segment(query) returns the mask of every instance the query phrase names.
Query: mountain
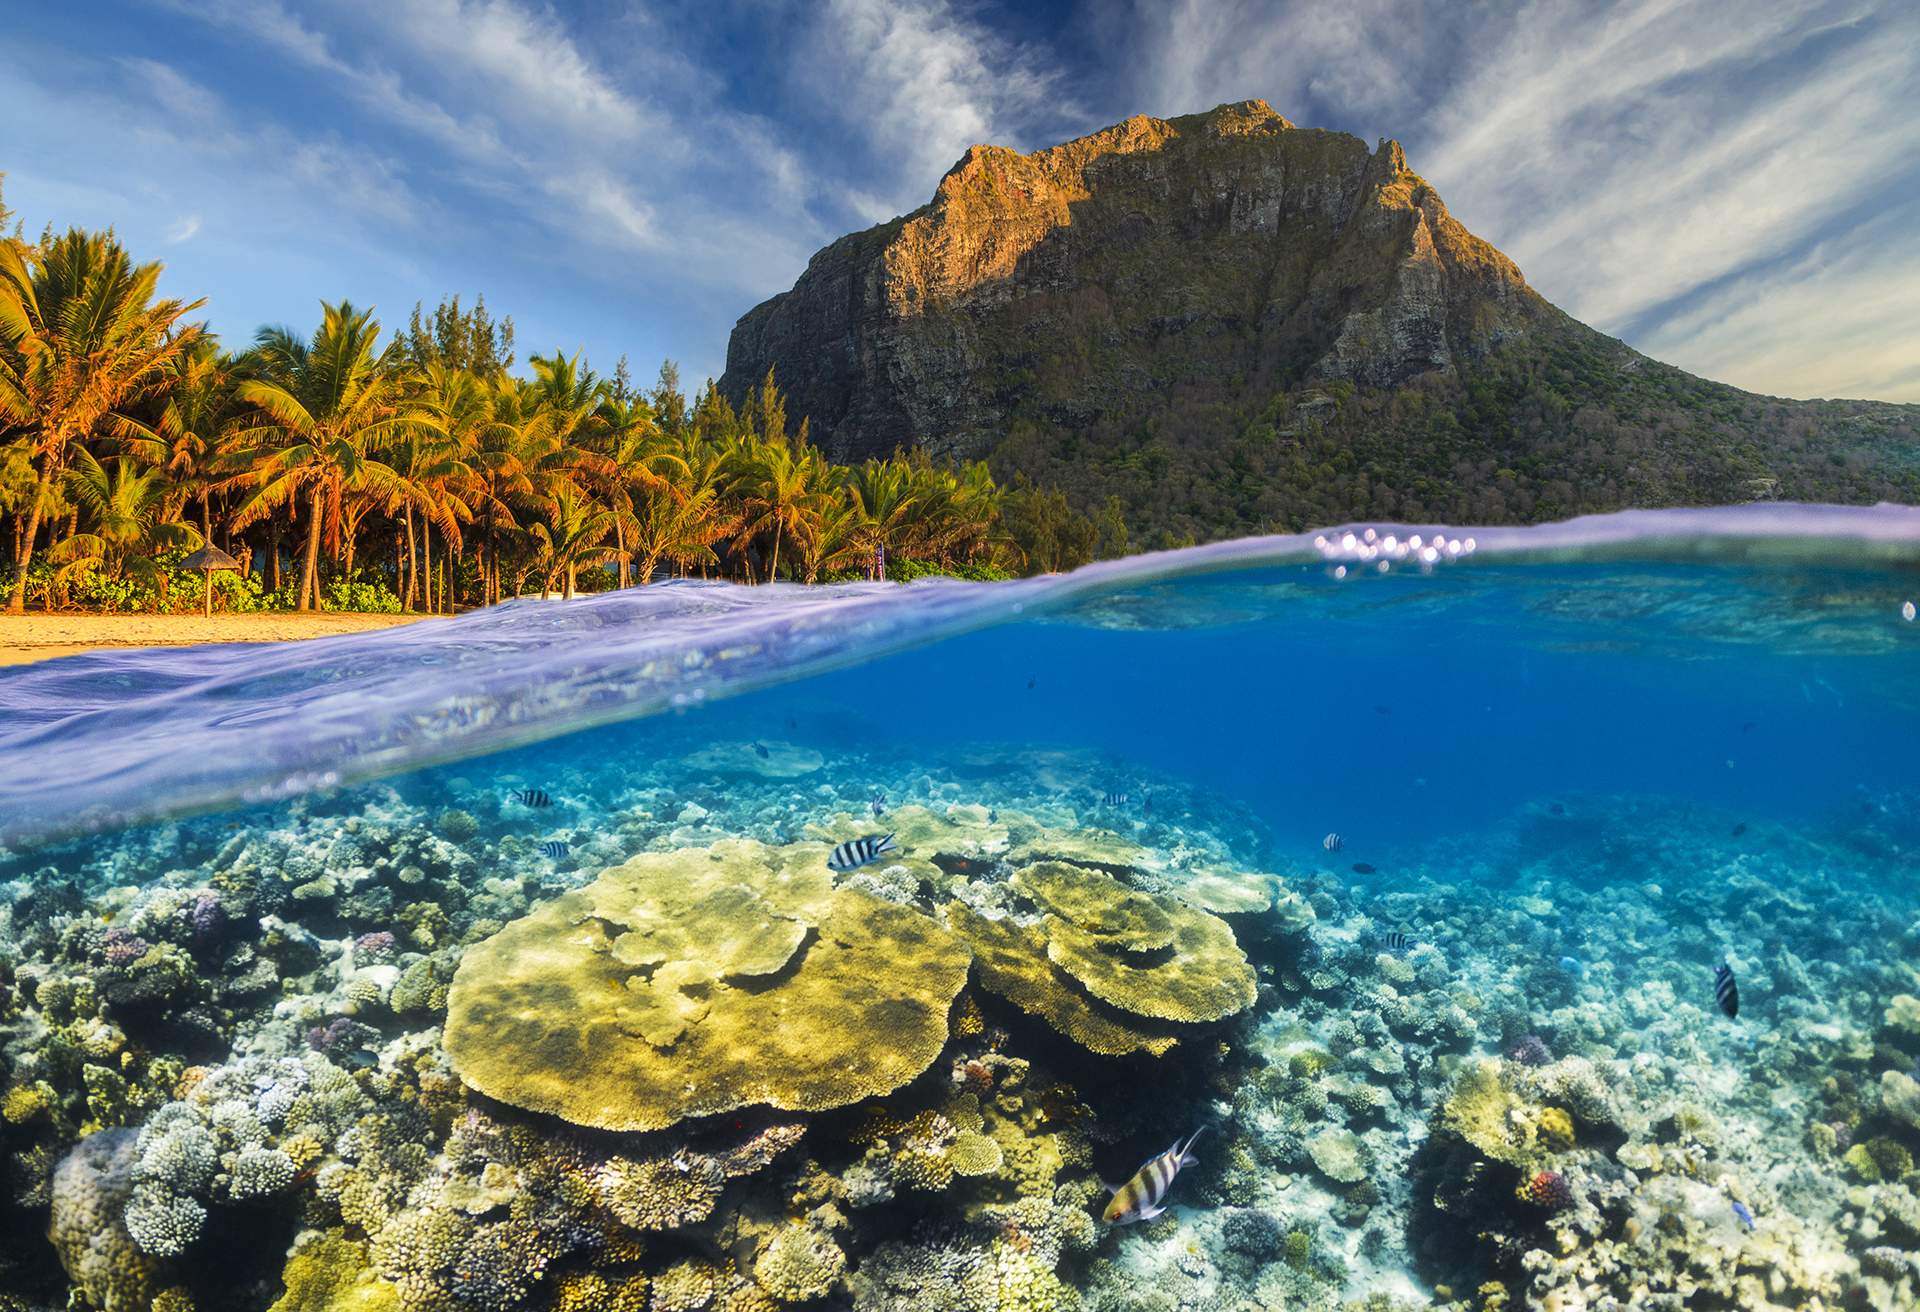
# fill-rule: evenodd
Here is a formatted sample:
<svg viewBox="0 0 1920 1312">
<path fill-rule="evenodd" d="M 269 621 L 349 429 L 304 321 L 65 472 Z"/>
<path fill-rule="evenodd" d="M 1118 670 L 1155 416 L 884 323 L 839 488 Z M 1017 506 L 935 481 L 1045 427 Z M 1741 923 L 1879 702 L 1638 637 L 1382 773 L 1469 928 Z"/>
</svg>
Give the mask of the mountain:
<svg viewBox="0 0 1920 1312">
<path fill-rule="evenodd" d="M 988 458 L 997 475 L 1060 486 L 1084 509 L 1118 498 L 1138 545 L 1152 546 L 1367 517 L 1485 523 L 1536 520 L 1610 508 L 1782 498 L 1842 501 L 1920 500 L 1920 406 L 1764 398 L 1663 365 L 1567 316 L 1533 290 L 1510 259 L 1466 230 L 1408 164 L 1398 143 L 1297 127 L 1258 100 L 1167 121 L 1143 116 L 1034 154 L 975 145 L 942 180 L 930 205 L 818 251 L 792 289 L 755 307 L 734 327 L 720 389 L 737 402 L 773 368 L 793 414 L 810 417 L 814 438 L 836 459 L 856 459 L 916 443 L 953 458 Z"/>
</svg>

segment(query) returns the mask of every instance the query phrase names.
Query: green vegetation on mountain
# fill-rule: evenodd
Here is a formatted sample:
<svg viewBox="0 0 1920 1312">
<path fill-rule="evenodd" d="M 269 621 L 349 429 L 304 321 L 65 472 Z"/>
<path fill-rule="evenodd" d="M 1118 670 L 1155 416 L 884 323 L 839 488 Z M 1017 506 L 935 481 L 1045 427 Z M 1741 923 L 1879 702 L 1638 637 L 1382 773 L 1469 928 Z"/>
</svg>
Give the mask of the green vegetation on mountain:
<svg viewBox="0 0 1920 1312">
<path fill-rule="evenodd" d="M 921 210 L 823 249 L 791 290 L 755 308 L 735 327 L 720 390 L 736 397 L 772 367 L 830 455 L 846 460 L 911 442 L 952 459 L 987 459 L 997 476 L 1059 488 L 1078 513 L 1119 515 L 1139 548 L 1367 518 L 1485 523 L 1546 520 L 1589 511 L 1776 498 L 1846 502 L 1920 499 L 1920 407 L 1858 401 L 1791 401 L 1757 396 L 1660 364 L 1563 314 L 1531 289 L 1512 262 L 1460 225 L 1389 140 L 1374 150 L 1347 134 L 1296 128 L 1257 100 L 1167 121 L 1141 117 L 1030 156 L 988 145 L 970 149 Z"/>
</svg>

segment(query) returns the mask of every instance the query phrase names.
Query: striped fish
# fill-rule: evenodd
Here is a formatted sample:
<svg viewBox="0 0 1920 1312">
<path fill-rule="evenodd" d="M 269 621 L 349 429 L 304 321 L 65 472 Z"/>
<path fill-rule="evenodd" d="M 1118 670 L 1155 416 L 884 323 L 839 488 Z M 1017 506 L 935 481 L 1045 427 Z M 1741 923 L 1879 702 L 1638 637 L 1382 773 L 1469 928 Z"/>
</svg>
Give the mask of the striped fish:
<svg viewBox="0 0 1920 1312">
<path fill-rule="evenodd" d="M 1731 967 L 1723 961 L 1716 969 L 1714 975 L 1714 993 L 1719 1009 L 1730 1019 L 1737 1018 L 1739 1009 L 1739 999 L 1737 985 Z"/>
<path fill-rule="evenodd" d="M 885 804 L 885 798 L 883 794 L 876 792 L 870 800 L 870 808 L 872 815 L 876 818 L 880 817 L 883 812 Z"/>
<path fill-rule="evenodd" d="M 559 840 L 547 840 L 540 845 L 540 851 L 546 856 L 554 860 L 559 860 L 565 858 L 571 849 L 567 842 Z"/>
<path fill-rule="evenodd" d="M 1388 950 L 1396 953 L 1408 950 L 1415 946 L 1415 941 L 1406 934 L 1399 931 L 1390 931 L 1384 937 L 1384 943 Z"/>
<path fill-rule="evenodd" d="M 1124 792 L 1109 791 L 1102 794 L 1103 804 L 1109 807 L 1120 807 L 1128 805 L 1131 800 L 1130 795 Z"/>
<path fill-rule="evenodd" d="M 827 859 L 828 869 L 838 872 L 850 871 L 874 862 L 884 855 L 897 851 L 893 841 L 894 835 L 890 833 L 884 835 L 866 835 L 835 846 Z"/>
<path fill-rule="evenodd" d="M 1344 846 L 1344 838 L 1337 832 L 1330 832 L 1322 840 L 1322 848 L 1329 852 L 1341 851 Z"/>
<path fill-rule="evenodd" d="M 534 788 L 511 790 L 510 797 L 531 808 L 545 808 L 553 805 L 553 799 L 547 792 Z"/>
<path fill-rule="evenodd" d="M 1112 1196 L 1103 1213 L 1103 1219 L 1107 1224 L 1120 1225 L 1153 1219 L 1164 1210 L 1160 1203 L 1181 1168 L 1195 1163 L 1190 1149 L 1206 1127 L 1200 1127 L 1184 1144 L 1178 1141 L 1165 1152 L 1147 1161 L 1132 1178 L 1111 1190 Z"/>
</svg>

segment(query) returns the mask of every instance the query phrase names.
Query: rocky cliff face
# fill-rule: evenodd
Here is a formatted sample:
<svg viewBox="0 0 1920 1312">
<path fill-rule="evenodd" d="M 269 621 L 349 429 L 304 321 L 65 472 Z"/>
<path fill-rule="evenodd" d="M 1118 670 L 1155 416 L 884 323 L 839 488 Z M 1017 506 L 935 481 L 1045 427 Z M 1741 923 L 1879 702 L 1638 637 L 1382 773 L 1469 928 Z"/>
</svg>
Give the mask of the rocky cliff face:
<svg viewBox="0 0 1920 1312">
<path fill-rule="evenodd" d="M 1035 154 L 977 145 L 949 171 L 927 207 L 819 251 L 793 288 L 751 310 L 735 327 L 720 388 L 736 401 L 771 368 L 830 456 L 852 460 L 914 443 L 1064 486 L 1083 504 L 1115 495 L 1167 542 L 1369 514 L 1511 521 L 1631 504 L 1737 499 L 1761 492 L 1855 500 L 1916 488 L 1911 459 L 1890 475 L 1885 455 L 1916 430 L 1910 406 L 1820 413 L 1710 384 L 1653 362 L 1562 314 L 1532 290 L 1512 262 L 1457 223 L 1391 140 L 1372 150 L 1349 134 L 1298 128 L 1257 100 L 1169 121 L 1142 116 Z M 1836 466 L 1873 471 L 1865 481 L 1830 487 Z"/>
<path fill-rule="evenodd" d="M 1029 155 L 977 145 L 944 178 L 932 203 L 902 220 L 845 238 L 817 254 L 792 291 L 761 304 L 738 323 L 721 388 L 737 398 L 773 365 L 795 411 L 812 417 L 814 436 L 837 458 L 880 453 L 916 440 L 958 455 L 986 455 L 998 442 L 1013 412 L 1037 403 L 1066 420 L 1131 408 L 1140 390 L 1237 375 L 1340 379 L 1392 387 L 1560 319 L 1503 255 L 1459 226 L 1390 140 L 1373 151 L 1349 135 L 1297 128 L 1258 100 L 1169 121 L 1140 116 L 1090 136 Z"/>
</svg>

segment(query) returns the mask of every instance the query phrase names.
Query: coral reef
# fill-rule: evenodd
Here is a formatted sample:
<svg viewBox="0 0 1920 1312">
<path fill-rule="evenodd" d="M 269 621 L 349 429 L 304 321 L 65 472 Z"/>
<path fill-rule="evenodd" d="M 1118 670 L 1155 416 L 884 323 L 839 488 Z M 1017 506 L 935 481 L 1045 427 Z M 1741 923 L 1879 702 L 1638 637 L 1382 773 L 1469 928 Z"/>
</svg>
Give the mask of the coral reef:
<svg viewBox="0 0 1920 1312">
<path fill-rule="evenodd" d="M 1285 857 L 1238 810 L 1156 779 L 1151 812 L 1087 796 L 1105 767 L 1070 753 L 955 758 L 956 775 L 858 757 L 783 776 L 784 746 L 742 736 L 718 756 L 672 752 L 630 777 L 601 762 L 514 772 L 552 794 L 569 858 L 540 856 L 519 809 L 463 773 L 294 804 L 234 831 L 212 817 L 93 841 L 90 872 L 66 862 L 0 874 L 0 1220 L 28 1243 L 0 1246 L 0 1309 L 85 1306 L 117 1312 L 439 1312 L 849 1309 L 1389 1309 L 1903 1307 L 1920 1298 L 1920 975 L 1861 946 L 1915 940 L 1920 907 L 1876 890 L 1820 929 L 1807 910 L 1833 896 L 1810 838 L 1728 858 L 1695 818 L 1616 798 L 1608 821 L 1534 842 L 1552 812 L 1523 811 L 1480 847 L 1435 845 L 1376 886 Z M 1199 1129 L 1197 1149 L 1150 1223 L 1107 1229 L 1102 1186 Z M 1712 1011 L 1699 962 L 1734 956 L 1746 1004 L 1737 1027 Z M 885 827 L 902 850 L 851 873 L 826 868 L 831 844 Z"/>
</svg>

